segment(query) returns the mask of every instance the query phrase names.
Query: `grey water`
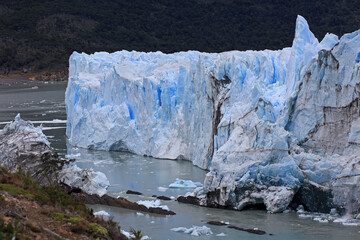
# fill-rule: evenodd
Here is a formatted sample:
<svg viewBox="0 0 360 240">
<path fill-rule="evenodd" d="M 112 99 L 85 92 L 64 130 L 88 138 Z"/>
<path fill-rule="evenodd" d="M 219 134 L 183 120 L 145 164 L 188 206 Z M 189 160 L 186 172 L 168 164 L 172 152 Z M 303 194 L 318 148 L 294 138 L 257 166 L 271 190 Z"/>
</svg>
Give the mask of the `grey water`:
<svg viewBox="0 0 360 240">
<path fill-rule="evenodd" d="M 51 121 L 55 119 L 66 120 L 66 113 L 64 99 L 66 83 L 51 82 L 47 83 L 22 80 L 4 81 L 0 79 L 0 130 L 8 122 L 14 119 L 18 112 L 23 119 L 34 121 L 36 126 L 42 123 L 44 132 L 48 137 L 51 144 L 62 156 L 69 155 L 76 158 L 76 164 L 82 168 L 91 168 L 97 171 L 104 172 L 110 181 L 109 194 L 115 196 L 122 196 L 134 201 L 147 199 L 153 200 L 152 195 L 162 195 L 170 197 L 176 197 L 187 192 L 192 189 L 174 189 L 167 187 L 178 178 L 202 182 L 207 172 L 195 166 L 188 161 L 163 160 L 134 155 L 129 153 L 100 151 L 83 149 L 71 146 L 67 143 L 65 133 L 66 124 Z M 162 201 L 162 204 L 166 205 L 177 214 L 173 216 L 162 216 L 154 214 L 137 215 L 137 211 L 100 205 L 91 205 L 94 211 L 105 210 L 118 222 L 123 230 L 128 231 L 132 228 L 139 230 L 153 239 L 169 239 L 173 240 L 184 239 L 275 239 L 293 240 L 308 239 L 345 240 L 360 239 L 360 227 L 344 226 L 338 223 L 320 223 L 308 218 L 301 218 L 295 213 L 269 214 L 265 211 L 255 210 L 237 211 L 200 207 L 173 201 Z M 182 233 L 174 232 L 169 229 L 177 227 L 192 227 L 193 225 L 210 227 L 214 234 L 207 236 L 195 237 Z M 268 233 L 262 236 L 227 228 L 223 226 L 213 226 L 205 223 L 211 220 L 227 221 L 233 225 L 245 228 L 257 228 L 265 231 Z M 142 192 L 143 196 L 128 195 L 124 192 L 129 189 Z M 220 233 L 226 233 L 225 237 L 215 236 Z"/>
</svg>

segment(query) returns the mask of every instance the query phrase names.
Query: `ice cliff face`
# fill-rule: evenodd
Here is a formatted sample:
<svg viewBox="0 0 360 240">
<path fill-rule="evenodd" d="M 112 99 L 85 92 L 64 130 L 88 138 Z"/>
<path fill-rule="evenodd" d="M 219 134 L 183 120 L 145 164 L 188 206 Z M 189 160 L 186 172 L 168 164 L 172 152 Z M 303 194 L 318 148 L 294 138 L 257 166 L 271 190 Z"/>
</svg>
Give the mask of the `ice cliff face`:
<svg viewBox="0 0 360 240">
<path fill-rule="evenodd" d="M 327 34 L 320 43 L 311 32 L 305 19 L 299 16 L 296 23 L 296 32 L 292 47 L 277 51 L 235 51 L 216 54 L 193 52 L 183 52 L 174 54 L 127 52 L 84 54 L 74 53 L 70 58 L 70 71 L 66 100 L 68 118 L 67 135 L 71 144 L 83 147 L 107 150 L 124 150 L 160 158 L 184 158 L 203 168 L 210 169 L 204 184 L 205 198 L 201 201 L 205 205 L 223 205 L 241 209 L 249 205 L 264 203 L 270 213 L 283 211 L 294 199 L 308 207 L 326 211 L 331 206 L 346 206 L 345 201 L 352 197 L 356 199 L 359 192 L 355 185 L 358 181 L 357 157 L 360 127 L 358 100 L 360 49 L 359 31 L 345 35 L 339 40 L 334 34 Z M 315 189 L 329 200 L 329 204 L 321 204 L 322 200 L 309 194 Z M 344 197 L 338 190 L 346 187 L 349 197 Z"/>
</svg>

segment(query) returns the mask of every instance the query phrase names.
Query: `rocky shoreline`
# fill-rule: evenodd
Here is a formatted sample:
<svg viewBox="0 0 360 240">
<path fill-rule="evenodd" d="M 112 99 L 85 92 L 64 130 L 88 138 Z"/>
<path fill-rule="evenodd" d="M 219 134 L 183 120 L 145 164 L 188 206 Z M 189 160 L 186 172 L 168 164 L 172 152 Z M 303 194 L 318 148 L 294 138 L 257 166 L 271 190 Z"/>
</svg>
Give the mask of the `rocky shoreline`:
<svg viewBox="0 0 360 240">
<path fill-rule="evenodd" d="M 68 75 L 68 70 L 63 70 L 59 71 L 50 71 L 34 73 L 35 72 L 16 72 L 8 74 L 0 74 L 0 79 L 1 81 L 5 81 L 10 83 L 14 81 L 20 81 L 18 80 L 27 81 L 31 81 L 52 82 L 59 82 L 68 81 L 69 73 Z"/>
<path fill-rule="evenodd" d="M 35 180 L 39 184 L 45 187 L 54 183 L 48 179 L 56 179 L 61 189 L 65 191 L 69 197 L 82 204 L 98 204 L 124 208 L 146 213 L 150 213 L 164 215 L 175 215 L 176 213 L 172 211 L 156 207 L 149 207 L 133 202 L 121 197 L 116 198 L 106 194 L 106 177 L 99 181 L 99 173 L 86 169 L 80 169 L 73 165 L 73 161 L 61 160 L 53 149 L 49 147 L 46 137 L 39 128 L 34 127 L 31 123 L 23 120 L 18 115 L 14 121 L 5 126 L 0 133 L 0 165 L 10 171 L 15 173 L 18 171 L 28 172 L 28 176 Z M 338 214 L 338 216 L 345 214 L 345 209 L 334 206 L 331 200 L 332 196 L 330 190 L 321 188 L 312 182 L 298 190 L 290 204 L 287 211 L 295 211 L 301 208 L 303 211 L 328 213 L 334 211 Z M 176 200 L 179 202 L 200 206 L 233 210 L 239 210 L 231 207 L 214 204 L 217 201 L 207 201 L 215 197 L 219 194 L 210 192 L 204 193 L 202 187 L 195 189 L 194 193 L 183 196 L 179 196 Z M 225 227 L 261 235 L 266 234 L 264 231 L 244 228 L 232 225 L 228 225 Z M 267 209 L 264 205 L 254 203 L 250 206 L 259 209 Z M 128 190 L 126 194 L 142 195 L 142 193 L 132 190 Z M 172 200 L 166 197 L 154 195 L 151 197 L 163 200 Z M 8 192 L 0 192 L 2 195 L 7 196 Z M 207 224 L 220 224 L 212 222 Z M 24 218 L 24 224 L 28 219 Z M 7 215 L 14 215 L 14 212 Z M 8 199 L 13 199 L 11 195 Z M 19 201 L 28 201 L 22 199 Z"/>
<path fill-rule="evenodd" d="M 37 195 L 47 194 L 46 189 L 54 189 L 62 194 L 63 198 L 70 199 L 69 201 L 79 204 L 85 208 L 85 204 L 100 204 L 130 209 L 142 212 L 164 215 L 175 215 L 175 212 L 158 207 L 148 207 L 128 200 L 124 198 L 115 198 L 106 194 L 106 189 L 109 183 L 106 177 L 103 173 L 94 171 L 89 169 L 81 169 L 74 165 L 73 161 L 61 159 L 55 151 L 50 145 L 46 137 L 43 133 L 40 127 L 34 127 L 33 124 L 20 118 L 19 113 L 15 119 L 4 127 L 0 132 L 0 208 L 8 204 L 23 203 L 22 205 L 36 204 L 36 208 L 40 208 L 45 211 L 48 207 L 38 205 L 42 204 L 32 198 L 38 199 Z M 93 237 L 102 235 L 107 237 L 104 239 L 128 239 L 119 232 L 115 234 L 113 228 L 117 223 L 111 223 L 109 228 L 95 234 L 88 229 L 92 226 L 89 220 L 85 220 L 77 215 L 78 211 L 74 211 L 74 215 L 77 219 L 80 218 L 86 222 L 86 226 L 73 226 L 67 231 L 62 229 L 60 233 L 43 227 L 42 223 L 35 223 L 30 226 L 35 232 L 42 233 L 42 238 L 46 235 L 51 235 L 61 239 L 69 239 L 65 236 L 69 236 L 72 239 L 89 239 L 84 235 L 89 234 Z M 0 239 L 2 224 L 15 224 L 15 218 L 20 218 L 26 230 L 26 222 L 30 221 L 27 217 L 20 215 L 21 210 L 16 210 L 9 212 L 5 212 L 5 215 L 0 214 Z M 46 213 L 46 217 L 54 217 L 50 214 L 56 214 L 62 209 L 56 209 L 57 212 L 50 207 L 52 213 Z M 27 183 L 29 182 L 36 187 L 36 191 L 32 189 L 28 189 Z M 65 213 L 59 213 L 62 216 L 61 221 L 68 221 Z M 72 234 L 78 230 L 82 232 L 81 237 Z M 8 180 L 20 176 L 20 180 Z M 109 225 L 106 221 L 102 222 L 99 220 L 105 226 Z M 26 182 L 23 184 L 17 184 L 22 181 Z M 95 218 L 92 214 L 89 219 Z M 56 224 L 52 227 L 56 230 Z M 31 235 L 28 230 L 24 231 Z M 2 204 L 4 198 L 6 203 Z M 52 190 L 50 196 L 54 194 Z M 77 227 L 85 229 L 77 229 Z"/>
<path fill-rule="evenodd" d="M 124 198 L 115 198 L 105 194 L 109 183 L 104 173 L 94 171 L 89 169 L 81 169 L 74 165 L 72 160 L 69 161 L 61 159 L 50 145 L 46 137 L 40 127 L 35 127 L 29 122 L 22 120 L 18 114 L 14 121 L 6 125 L 0 133 L 0 166 L 6 168 L 11 172 L 15 172 L 20 168 L 28 172 L 33 179 L 40 185 L 46 185 L 53 184 L 54 179 L 72 196 L 82 202 L 88 204 L 100 204 L 119 207 L 163 215 L 176 215 L 171 211 L 159 208 L 153 207 L 148 208 L 137 203 L 131 202 Z"/>
</svg>

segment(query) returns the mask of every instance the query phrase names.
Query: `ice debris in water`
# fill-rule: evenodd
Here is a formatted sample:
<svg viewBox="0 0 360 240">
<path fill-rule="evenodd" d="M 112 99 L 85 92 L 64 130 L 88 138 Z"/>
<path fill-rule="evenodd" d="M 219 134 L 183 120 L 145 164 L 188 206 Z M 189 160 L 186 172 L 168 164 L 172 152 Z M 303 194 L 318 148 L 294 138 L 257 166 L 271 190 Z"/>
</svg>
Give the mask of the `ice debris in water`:
<svg viewBox="0 0 360 240">
<path fill-rule="evenodd" d="M 137 204 L 142 205 L 143 205 L 148 208 L 152 207 L 153 208 L 159 208 L 169 211 L 169 209 L 167 205 L 162 205 L 161 201 L 157 199 L 158 200 L 141 200 L 137 201 Z"/>
<path fill-rule="evenodd" d="M 80 157 L 81 155 L 81 153 L 76 153 L 78 154 L 69 154 L 65 155 L 65 158 L 70 159 L 76 159 Z"/>
<path fill-rule="evenodd" d="M 164 192 L 169 188 L 163 187 L 159 187 L 156 189 L 160 192 Z"/>
<path fill-rule="evenodd" d="M 312 212 L 300 211 L 297 212 L 299 217 L 302 218 L 308 218 L 321 223 L 330 223 L 328 222 L 340 223 L 345 226 L 360 226 L 360 219 L 353 218 L 352 216 L 347 215 L 340 217 L 338 213 L 337 214 L 336 209 L 331 209 L 330 214 Z"/>
<path fill-rule="evenodd" d="M 296 210 L 297 210 L 297 213 L 301 214 L 305 212 L 303 205 L 299 205 Z"/>
<path fill-rule="evenodd" d="M 219 221 L 223 224 L 229 225 L 231 223 L 227 221 Z"/>
<path fill-rule="evenodd" d="M 220 234 L 216 234 L 216 236 L 221 237 L 228 236 L 224 233 L 218 233 Z"/>
<path fill-rule="evenodd" d="M 132 234 L 126 231 L 122 230 L 121 229 L 121 233 L 127 237 L 128 238 L 133 238 L 136 237 Z"/>
<path fill-rule="evenodd" d="M 199 182 L 194 182 L 190 180 L 185 180 L 177 178 L 176 178 L 175 182 L 174 182 L 170 184 L 169 185 L 170 188 L 193 188 L 202 187 L 203 185 Z"/>
<path fill-rule="evenodd" d="M 135 237 L 136 236 L 131 233 L 126 231 L 125 231 L 121 229 L 120 232 L 128 238 L 130 239 L 134 239 Z M 139 240 L 146 240 L 151 239 L 149 236 L 146 235 L 144 236 Z"/>
<path fill-rule="evenodd" d="M 171 230 L 177 232 L 184 232 L 186 234 L 191 234 L 189 235 L 194 236 L 209 235 L 213 234 L 213 233 L 209 227 L 203 226 L 192 226 L 191 228 L 187 228 L 183 227 L 172 228 Z"/>
<path fill-rule="evenodd" d="M 108 217 L 111 215 L 109 213 L 103 210 L 95 212 L 94 211 L 94 215 L 97 216 L 104 216 Z"/>
</svg>

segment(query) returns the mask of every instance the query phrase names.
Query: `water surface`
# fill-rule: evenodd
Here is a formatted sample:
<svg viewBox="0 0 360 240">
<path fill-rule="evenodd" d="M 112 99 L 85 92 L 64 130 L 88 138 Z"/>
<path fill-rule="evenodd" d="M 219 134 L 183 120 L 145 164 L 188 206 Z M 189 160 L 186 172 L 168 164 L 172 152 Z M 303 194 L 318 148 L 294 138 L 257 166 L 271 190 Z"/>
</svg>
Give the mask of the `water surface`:
<svg viewBox="0 0 360 240">
<path fill-rule="evenodd" d="M 290 240 L 310 239 L 323 240 L 345 240 L 360 239 L 359 227 L 344 226 L 337 223 L 321 223 L 308 219 L 299 218 L 296 213 L 268 214 L 264 211 L 254 210 L 242 211 L 242 212 L 201 207 L 179 203 L 175 201 L 161 201 L 177 214 L 173 216 L 163 216 L 152 214 L 137 215 L 136 211 L 100 205 L 91 205 L 95 211 L 102 210 L 109 212 L 125 231 L 129 231 L 131 227 L 142 230 L 144 234 L 149 236 L 153 239 L 169 239 L 173 240 L 192 239 L 279 239 Z M 171 189 L 167 186 L 177 178 L 179 178 L 202 182 L 207 172 L 194 166 L 188 161 L 161 160 L 148 157 L 139 156 L 128 153 L 88 150 L 74 147 L 67 144 L 65 134 L 65 123 L 51 122 L 43 123 L 44 133 L 48 136 L 52 146 L 63 156 L 70 154 L 76 156 L 76 163 L 79 167 L 88 168 L 104 172 L 110 181 L 109 194 L 115 196 L 122 196 L 134 201 L 150 199 L 152 195 L 178 196 L 192 190 L 190 189 Z M 57 119 L 66 120 L 66 115 L 64 99 L 66 83 L 48 83 L 24 81 L 12 82 L 5 82 L 0 80 L 0 128 L 4 127 L 4 123 L 13 120 L 17 113 L 21 113 L 21 117 L 26 120 L 38 121 L 35 125 L 40 125 L 41 122 Z M 209 236 L 194 237 L 169 230 L 175 227 L 189 227 L 193 225 L 200 226 L 205 225 L 211 228 L 214 234 Z M 260 236 L 227 228 L 223 226 L 212 226 L 205 223 L 211 220 L 219 220 L 228 221 L 233 225 L 245 228 L 258 228 L 272 234 Z M 126 195 L 125 191 L 129 189 L 142 192 L 144 196 Z M 217 237 L 216 234 L 224 232 L 227 237 Z"/>
</svg>

